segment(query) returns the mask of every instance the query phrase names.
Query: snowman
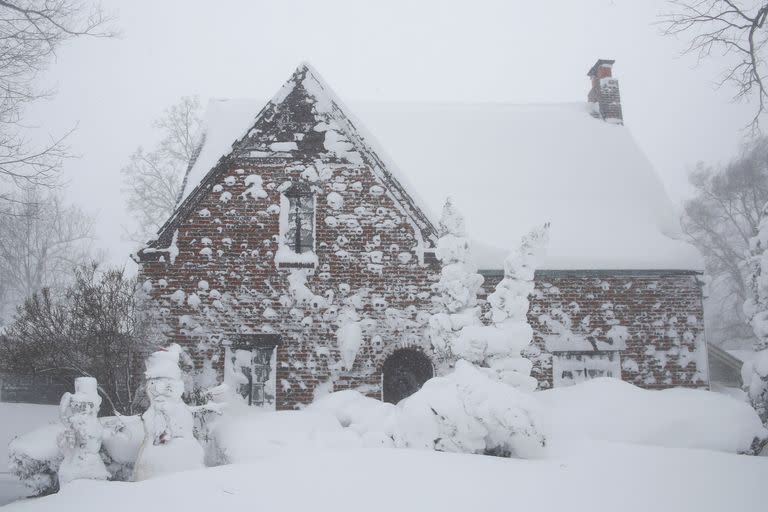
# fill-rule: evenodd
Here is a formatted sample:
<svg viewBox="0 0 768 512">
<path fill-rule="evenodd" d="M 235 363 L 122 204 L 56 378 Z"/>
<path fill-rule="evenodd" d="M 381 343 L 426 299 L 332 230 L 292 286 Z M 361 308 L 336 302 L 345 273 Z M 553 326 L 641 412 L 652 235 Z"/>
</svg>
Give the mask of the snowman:
<svg viewBox="0 0 768 512">
<path fill-rule="evenodd" d="M 147 479 L 163 474 L 200 468 L 204 468 L 204 451 L 193 434 L 195 408 L 188 407 L 181 399 L 184 389 L 179 362 L 181 348 L 176 344 L 172 344 L 168 348 L 155 352 L 149 356 L 146 362 L 146 391 L 150 401 L 149 409 L 141 416 L 144 428 L 144 439 L 134 467 L 133 480 L 138 481 Z"/>
<path fill-rule="evenodd" d="M 63 459 L 58 471 L 59 484 L 63 486 L 76 479 L 87 479 L 106 480 L 110 476 L 99 454 L 103 435 L 102 427 L 97 417 L 102 398 L 98 395 L 96 378 L 88 377 L 75 378 L 75 393 L 65 393 L 62 397 L 59 409 L 60 418 L 65 430 L 59 435 L 57 442 L 63 454 Z"/>
</svg>

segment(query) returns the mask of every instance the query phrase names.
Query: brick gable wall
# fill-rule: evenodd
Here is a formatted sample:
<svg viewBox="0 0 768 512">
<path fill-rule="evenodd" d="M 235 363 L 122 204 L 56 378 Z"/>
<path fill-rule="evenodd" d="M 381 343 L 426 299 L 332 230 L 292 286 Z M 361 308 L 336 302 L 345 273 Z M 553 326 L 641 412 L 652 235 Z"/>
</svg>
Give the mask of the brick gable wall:
<svg viewBox="0 0 768 512">
<path fill-rule="evenodd" d="M 290 409 L 312 401 L 314 389 L 321 385 L 327 390 L 357 388 L 378 398 L 380 391 L 380 372 L 386 356 L 398 348 L 414 346 L 430 354 L 429 344 L 420 333 L 427 319 L 430 285 L 439 270 L 433 258 L 424 258 L 421 237 L 401 208 L 386 194 L 381 181 L 365 166 L 323 165 L 325 177 L 312 183 L 316 198 L 316 252 L 319 263 L 307 278 L 307 287 L 330 303 L 320 308 L 298 306 L 289 299 L 288 276 L 297 269 L 276 268 L 274 258 L 279 236 L 280 184 L 302 179 L 303 166 L 272 164 L 232 165 L 218 172 L 212 186 L 177 223 L 176 245 L 179 251 L 173 264 L 166 252 L 163 261 L 144 261 L 140 272 L 160 313 L 169 338 L 188 348 L 199 371 L 214 370 L 220 380 L 223 370 L 223 342 L 233 340 L 239 332 L 276 332 L 284 339 L 277 356 L 277 407 Z M 343 368 L 335 337 L 337 313 L 357 290 L 366 290 L 358 310 L 361 317 L 373 319 L 376 325 L 365 329 L 363 344 L 351 370 Z M 247 176 L 260 175 L 267 198 L 255 199 L 245 194 Z M 336 211 L 326 199 L 332 193 L 341 195 L 344 204 Z M 194 293 L 200 301 L 199 306 L 189 305 L 189 296 Z M 179 289 L 184 291 L 183 303 L 179 303 Z M 208 289 L 198 288 L 201 281 L 207 282 Z"/>
</svg>

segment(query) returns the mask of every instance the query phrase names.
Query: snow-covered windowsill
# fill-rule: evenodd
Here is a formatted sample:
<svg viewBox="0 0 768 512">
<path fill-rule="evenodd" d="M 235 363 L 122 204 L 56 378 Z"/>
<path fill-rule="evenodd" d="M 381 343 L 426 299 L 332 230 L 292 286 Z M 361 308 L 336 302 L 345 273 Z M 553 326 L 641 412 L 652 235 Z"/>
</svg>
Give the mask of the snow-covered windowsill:
<svg viewBox="0 0 768 512">
<path fill-rule="evenodd" d="M 306 268 L 314 269 L 318 263 L 318 258 L 314 251 L 310 251 L 299 253 L 297 253 L 292 250 L 285 244 L 280 244 L 279 248 L 275 255 L 275 261 L 277 268 L 285 268 L 289 269 Z"/>
</svg>

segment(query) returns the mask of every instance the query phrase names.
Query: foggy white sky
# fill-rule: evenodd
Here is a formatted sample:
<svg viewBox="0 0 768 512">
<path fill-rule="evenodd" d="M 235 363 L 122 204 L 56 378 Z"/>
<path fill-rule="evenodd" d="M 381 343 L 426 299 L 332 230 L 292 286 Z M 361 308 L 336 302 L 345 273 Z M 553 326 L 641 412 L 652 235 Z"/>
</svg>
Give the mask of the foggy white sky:
<svg viewBox="0 0 768 512">
<path fill-rule="evenodd" d="M 151 146 L 157 137 L 150 123 L 183 95 L 199 95 L 203 102 L 212 97 L 271 97 L 300 61 L 309 60 L 343 100 L 501 101 L 518 103 L 584 101 L 589 87 L 585 74 L 597 58 L 616 58 L 614 74 L 620 81 L 625 122 L 660 174 L 672 198 L 678 202 L 687 193 L 686 172 L 698 161 L 726 161 L 737 149 L 751 106 L 730 104 L 731 90 L 713 88 L 723 60 L 696 66 L 692 56 L 679 57 L 685 42 L 661 36 L 655 17 L 669 6 L 662 0 L 592 0 L 424 2 L 389 0 L 385 2 L 337 1 L 199 1 L 104 0 L 103 7 L 116 15 L 122 37 L 113 40 L 83 39 L 66 44 L 46 74 L 44 83 L 57 86 L 56 99 L 37 105 L 31 113 L 37 123 L 55 136 L 78 124 L 69 144 L 81 157 L 66 164 L 67 198 L 97 216 L 98 247 L 108 250 L 110 262 L 125 263 L 133 245 L 121 239 L 121 226 L 129 222 L 121 192 L 121 168 L 137 145 Z"/>
</svg>

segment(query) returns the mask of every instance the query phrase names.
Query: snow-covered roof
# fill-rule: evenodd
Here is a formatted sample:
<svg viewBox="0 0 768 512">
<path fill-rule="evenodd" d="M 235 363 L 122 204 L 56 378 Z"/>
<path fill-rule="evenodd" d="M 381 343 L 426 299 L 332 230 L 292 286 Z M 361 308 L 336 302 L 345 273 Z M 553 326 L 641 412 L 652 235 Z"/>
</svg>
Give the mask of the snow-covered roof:
<svg viewBox="0 0 768 512">
<path fill-rule="evenodd" d="M 448 194 L 465 216 L 470 236 L 474 239 L 475 260 L 481 269 L 500 269 L 506 255 L 532 227 L 551 222 L 550 246 L 540 268 L 550 269 L 657 269 L 702 270 L 702 257 L 691 245 L 681 240 L 677 214 L 659 178 L 626 126 L 611 124 L 591 116 L 587 102 L 570 104 L 519 105 L 501 104 L 354 103 L 344 111 L 367 144 L 371 146 L 428 217 L 434 220 Z M 186 196 L 200 182 L 221 157 L 230 151 L 233 143 L 246 134 L 264 105 L 264 100 L 212 100 L 204 120 L 206 141 L 189 175 Z"/>
</svg>

